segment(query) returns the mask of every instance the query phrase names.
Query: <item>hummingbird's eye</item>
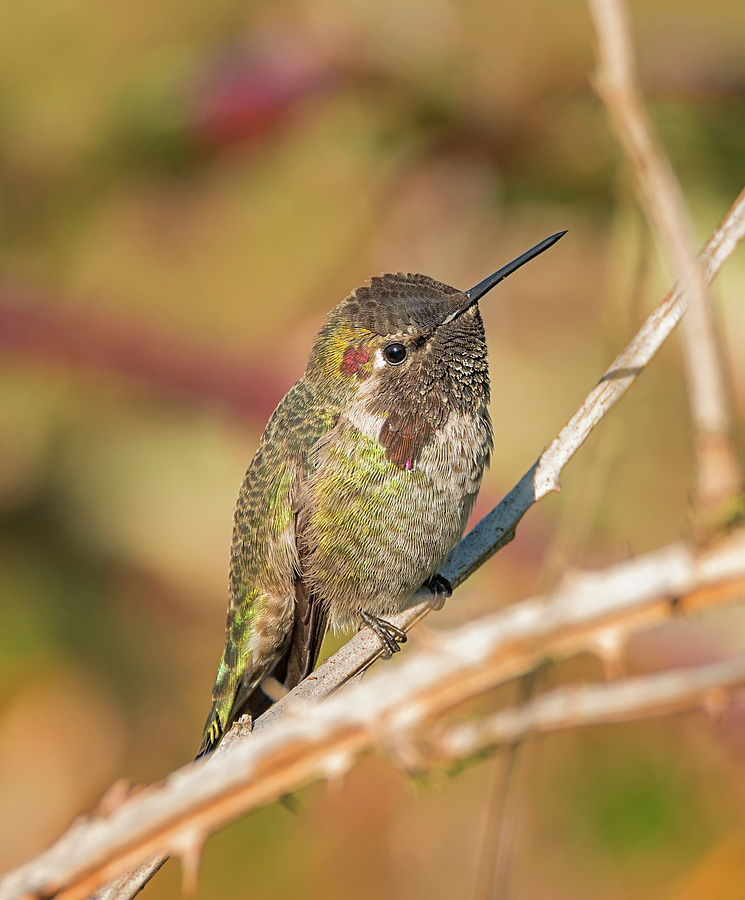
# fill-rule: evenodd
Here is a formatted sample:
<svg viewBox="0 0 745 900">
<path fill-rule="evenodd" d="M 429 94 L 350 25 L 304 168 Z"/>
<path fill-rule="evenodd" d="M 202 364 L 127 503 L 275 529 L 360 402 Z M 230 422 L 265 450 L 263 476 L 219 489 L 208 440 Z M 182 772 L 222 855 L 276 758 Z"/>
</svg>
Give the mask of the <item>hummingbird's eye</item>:
<svg viewBox="0 0 745 900">
<path fill-rule="evenodd" d="M 393 365 L 399 365 L 406 359 L 408 351 L 406 346 L 402 343 L 396 342 L 386 346 L 383 351 L 383 355 L 386 361 Z"/>
</svg>

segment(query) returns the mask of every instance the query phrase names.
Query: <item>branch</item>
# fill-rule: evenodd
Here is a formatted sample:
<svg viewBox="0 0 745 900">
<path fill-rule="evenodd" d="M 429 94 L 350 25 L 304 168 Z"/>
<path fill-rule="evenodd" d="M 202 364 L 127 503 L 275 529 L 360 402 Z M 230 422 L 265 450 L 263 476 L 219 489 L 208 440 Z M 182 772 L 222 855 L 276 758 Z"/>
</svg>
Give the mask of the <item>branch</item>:
<svg viewBox="0 0 745 900">
<path fill-rule="evenodd" d="M 690 313 L 683 332 L 683 347 L 690 405 L 695 434 L 695 449 L 697 466 L 696 493 L 699 506 L 711 509 L 733 499 L 742 488 L 742 477 L 732 439 L 732 430 L 726 395 L 721 348 L 710 304 L 706 296 L 707 278 L 695 261 L 694 231 L 681 190 L 664 151 L 655 138 L 639 97 L 627 14 L 623 0 L 588 0 L 598 39 L 598 69 L 596 87 L 631 162 L 639 186 L 642 206 L 690 300 Z"/>
<path fill-rule="evenodd" d="M 745 683 L 745 656 L 740 656 L 706 665 L 628 679 L 617 682 L 560 688 L 520 707 L 502 710 L 479 721 L 462 723 L 447 729 L 437 736 L 432 748 L 432 759 L 439 761 L 471 758 L 485 750 L 518 741 L 530 734 L 601 724 L 613 724 L 672 713 L 698 706 L 719 712 L 726 697 L 726 690 Z"/>
<path fill-rule="evenodd" d="M 564 656 L 606 645 L 609 629 L 623 637 L 686 609 L 716 606 L 745 593 L 745 528 L 705 553 L 695 554 L 683 545 L 672 545 L 657 552 L 598 571 L 568 577 L 551 595 L 526 600 L 437 637 L 396 666 L 381 669 L 368 679 L 318 704 L 293 704 L 282 720 L 203 762 L 189 765 L 169 776 L 165 783 L 145 790 L 126 800 L 110 814 L 79 822 L 37 858 L 8 874 L 0 884 L 0 900 L 20 900 L 31 895 L 82 900 L 101 884 L 160 852 L 192 860 L 208 835 L 237 816 L 317 780 L 342 776 L 360 755 L 380 743 L 407 766 L 422 764 L 418 748 L 424 732 L 462 703 L 531 668 L 539 658 Z"/>
<path fill-rule="evenodd" d="M 560 473 L 597 424 L 632 384 L 671 332 L 686 310 L 686 296 L 677 285 L 648 319 L 628 346 L 616 359 L 566 426 L 510 493 L 456 547 L 444 565 L 442 573 L 455 588 L 511 539 L 521 518 L 536 501 L 552 491 L 560 489 Z M 333 656 L 319 667 L 284 699 L 274 705 L 257 721 L 254 732 L 262 731 L 280 722 L 289 704 L 315 701 L 332 693 L 367 669 L 381 654 L 380 641 L 365 627 Z M 745 234 L 745 189 L 699 256 L 704 276 L 709 283 Z M 163 858 L 156 858 L 97 894 L 97 900 L 130 900 L 164 862 Z M 412 606 L 391 620 L 406 632 L 430 612 L 429 594 L 425 592 L 415 595 Z M 241 739 L 234 730 L 226 739 L 225 745 Z"/>
</svg>

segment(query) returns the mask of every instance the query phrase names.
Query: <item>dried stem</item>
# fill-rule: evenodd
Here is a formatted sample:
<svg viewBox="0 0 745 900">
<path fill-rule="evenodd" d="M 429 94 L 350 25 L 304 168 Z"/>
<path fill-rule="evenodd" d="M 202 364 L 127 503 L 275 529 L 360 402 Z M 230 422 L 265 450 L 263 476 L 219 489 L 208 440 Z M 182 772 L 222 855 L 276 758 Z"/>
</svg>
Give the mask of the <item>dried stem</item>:
<svg viewBox="0 0 745 900">
<path fill-rule="evenodd" d="M 722 709 L 727 690 L 745 682 L 745 656 L 740 656 L 706 665 L 608 683 L 567 687 L 555 690 L 522 706 L 503 710 L 483 719 L 452 726 L 438 735 L 432 749 L 433 757 L 439 761 L 471 758 L 487 749 L 517 741 L 529 734 L 601 724 L 618 723 L 671 713 L 698 706 L 717 711 Z"/>
<path fill-rule="evenodd" d="M 534 667 L 537 660 L 608 648 L 611 632 L 622 643 L 626 636 L 685 611 L 719 606 L 745 594 L 745 530 L 740 530 L 703 554 L 679 544 L 599 571 L 572 575 L 547 596 L 526 600 L 438 637 L 395 667 L 388 667 L 319 704 L 293 704 L 283 719 L 207 760 L 174 772 L 164 783 L 137 793 L 107 815 L 77 823 L 50 848 L 0 881 L 0 900 L 19 900 L 30 895 L 82 900 L 103 883 L 157 853 L 179 853 L 234 818 L 313 781 L 343 775 L 361 755 L 378 743 L 406 768 L 419 768 L 428 761 L 421 753 L 422 741 L 435 724 L 464 702 Z M 637 691 L 638 702 L 645 711 L 650 705 Z M 632 715 L 633 706 L 628 701 L 624 715 Z"/>
<path fill-rule="evenodd" d="M 706 295 L 707 278 L 696 263 L 694 232 L 681 190 L 661 145 L 656 141 L 639 96 L 627 13 L 623 0 L 588 0 L 598 39 L 597 91 L 606 106 L 616 131 L 633 167 L 646 216 L 657 233 L 689 300 L 690 312 L 683 333 L 683 346 L 691 414 L 695 432 L 696 470 L 696 499 L 701 508 L 710 509 L 732 500 L 742 488 L 742 478 L 732 439 L 732 431 L 725 387 L 723 358 L 712 309 Z"/>
</svg>

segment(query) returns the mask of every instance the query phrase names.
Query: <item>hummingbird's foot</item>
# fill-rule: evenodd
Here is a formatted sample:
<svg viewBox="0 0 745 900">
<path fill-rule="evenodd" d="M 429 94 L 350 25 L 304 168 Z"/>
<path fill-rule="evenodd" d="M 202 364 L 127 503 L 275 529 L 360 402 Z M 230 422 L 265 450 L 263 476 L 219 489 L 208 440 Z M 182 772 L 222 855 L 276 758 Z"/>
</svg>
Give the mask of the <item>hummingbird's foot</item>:
<svg viewBox="0 0 745 900">
<path fill-rule="evenodd" d="M 452 587 L 449 581 L 443 576 L 439 574 L 434 574 L 422 585 L 431 591 L 433 598 L 430 604 L 433 610 L 439 610 L 444 606 L 445 600 L 452 596 Z"/>
<path fill-rule="evenodd" d="M 381 642 L 383 649 L 383 659 L 390 659 L 392 655 L 400 650 L 400 644 L 407 641 L 407 636 L 405 632 L 396 626 L 384 619 L 364 613 L 360 615 L 361 620 L 374 632 Z"/>
</svg>

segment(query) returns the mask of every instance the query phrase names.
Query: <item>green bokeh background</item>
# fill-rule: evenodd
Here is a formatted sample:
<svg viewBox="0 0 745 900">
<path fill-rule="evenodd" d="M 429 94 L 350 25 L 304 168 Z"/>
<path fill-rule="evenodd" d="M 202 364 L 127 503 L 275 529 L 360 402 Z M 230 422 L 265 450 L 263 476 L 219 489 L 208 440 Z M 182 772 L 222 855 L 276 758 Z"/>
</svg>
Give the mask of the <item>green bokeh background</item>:
<svg viewBox="0 0 745 900">
<path fill-rule="evenodd" d="M 118 777 L 152 782 L 191 758 L 198 743 L 223 636 L 231 513 L 237 489 L 271 408 L 298 376 L 324 314 L 353 288 L 381 271 L 418 271 L 466 288 L 548 234 L 568 227 L 562 244 L 500 287 L 482 306 L 489 339 L 496 447 L 475 516 L 493 506 L 539 455 L 670 285 L 669 272 L 636 206 L 631 178 L 592 89 L 593 38 L 582 2 L 442 0 L 299 0 L 295 3 L 171 0 L 114 7 L 88 0 L 33 0 L 5 6 L 0 43 L 0 870 L 43 848 Z M 703 714 L 531 740 L 522 764 L 511 891 L 512 898 L 738 898 L 745 897 L 744 718 L 737 702 L 726 722 L 712 723 Z M 500 757 L 416 786 L 382 759 L 371 755 L 340 784 L 301 790 L 296 815 L 275 804 L 226 828 L 206 845 L 198 889 L 199 898 L 472 897 Z M 513 543 L 475 575 L 427 627 L 444 628 L 550 586 L 567 567 L 602 565 L 663 545 L 683 532 L 692 480 L 690 431 L 678 340 L 676 335 L 565 472 L 564 491 L 531 510 Z M 631 8 L 642 83 L 653 121 L 681 179 L 702 242 L 745 184 L 745 5 L 727 0 L 637 0 Z M 645 634 L 627 649 L 629 672 L 699 661 L 745 645 L 744 619 L 737 610 Z M 745 400 L 745 254 L 728 262 L 714 290 L 726 343 L 739 441 Z M 549 671 L 544 685 L 602 677 L 598 661 L 586 656 Z M 147 889 L 150 898 L 179 896 L 179 867 L 172 862 Z"/>
</svg>

